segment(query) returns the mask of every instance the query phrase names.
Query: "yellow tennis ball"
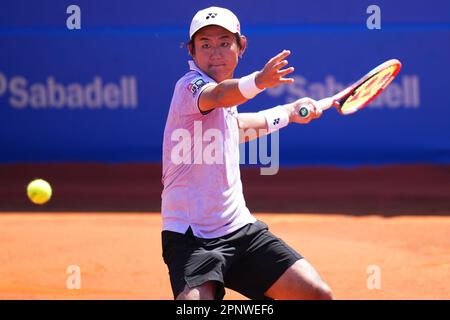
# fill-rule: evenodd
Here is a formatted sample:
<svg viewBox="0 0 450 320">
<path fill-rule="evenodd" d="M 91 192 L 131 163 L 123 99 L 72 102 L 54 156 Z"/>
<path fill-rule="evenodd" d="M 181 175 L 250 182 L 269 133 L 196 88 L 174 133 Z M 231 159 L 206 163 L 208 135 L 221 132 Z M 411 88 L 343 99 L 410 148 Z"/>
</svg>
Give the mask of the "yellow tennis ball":
<svg viewBox="0 0 450 320">
<path fill-rule="evenodd" d="M 49 183 L 46 181 L 42 179 L 36 179 L 34 180 L 28 184 L 27 189 L 27 193 L 28 197 L 33 203 L 38 204 L 43 204 L 50 200 L 50 199 L 52 195 L 52 189 Z"/>
</svg>

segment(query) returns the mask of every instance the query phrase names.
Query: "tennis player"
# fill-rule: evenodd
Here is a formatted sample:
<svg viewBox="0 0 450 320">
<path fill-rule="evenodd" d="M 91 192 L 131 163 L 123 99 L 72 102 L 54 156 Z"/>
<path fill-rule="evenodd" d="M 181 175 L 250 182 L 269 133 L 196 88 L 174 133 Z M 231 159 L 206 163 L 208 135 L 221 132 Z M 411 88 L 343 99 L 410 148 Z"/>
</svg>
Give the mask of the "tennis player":
<svg viewBox="0 0 450 320">
<path fill-rule="evenodd" d="M 162 236 L 163 258 L 168 267 L 174 299 L 223 299 L 226 287 L 232 289 L 251 299 L 332 299 L 331 290 L 314 269 L 302 256 L 282 240 L 271 233 L 265 223 L 256 219 L 250 212 L 245 203 L 239 168 L 239 136 L 245 129 L 265 130 L 270 133 L 280 129 L 292 122 L 307 123 L 321 115 L 321 111 L 315 108 L 315 101 L 307 98 L 258 112 L 238 113 L 236 106 L 241 105 L 267 88 L 294 83 L 294 78 L 284 78 L 294 70 L 285 59 L 291 52 L 285 50 L 270 59 L 262 69 L 239 79 L 233 78 L 235 69 L 246 48 L 246 37 L 241 35 L 239 19 L 229 10 L 217 7 L 210 7 L 196 13 L 191 23 L 188 50 L 194 61 L 189 61 L 189 71 L 176 83 L 165 128 L 163 145 L 162 208 L 163 227 Z M 225 138 L 219 141 L 224 160 L 211 163 L 201 159 L 202 154 L 196 143 L 201 143 L 204 148 L 213 141 L 195 135 L 195 128 L 200 124 L 203 131 L 214 130 Z M 311 112 L 308 118 L 301 118 L 298 114 L 301 105 L 307 104 Z M 179 149 L 189 152 L 182 163 L 173 160 Z M 191 134 L 193 139 L 180 141 L 180 129 Z M 188 145 L 180 148 L 180 144 L 187 141 Z"/>
</svg>

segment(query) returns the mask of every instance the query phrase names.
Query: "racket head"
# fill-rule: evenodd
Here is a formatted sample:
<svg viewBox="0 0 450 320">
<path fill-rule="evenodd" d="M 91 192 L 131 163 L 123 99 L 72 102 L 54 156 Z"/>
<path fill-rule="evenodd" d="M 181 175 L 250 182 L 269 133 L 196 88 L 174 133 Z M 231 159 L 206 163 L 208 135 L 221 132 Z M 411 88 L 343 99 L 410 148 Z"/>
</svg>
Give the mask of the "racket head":
<svg viewBox="0 0 450 320">
<path fill-rule="evenodd" d="M 383 63 L 375 68 L 349 87 L 332 97 L 335 101 L 335 105 L 340 113 L 346 115 L 351 114 L 363 108 L 378 96 L 394 79 L 400 71 L 402 65 L 400 61 L 396 59 L 392 59 Z"/>
</svg>

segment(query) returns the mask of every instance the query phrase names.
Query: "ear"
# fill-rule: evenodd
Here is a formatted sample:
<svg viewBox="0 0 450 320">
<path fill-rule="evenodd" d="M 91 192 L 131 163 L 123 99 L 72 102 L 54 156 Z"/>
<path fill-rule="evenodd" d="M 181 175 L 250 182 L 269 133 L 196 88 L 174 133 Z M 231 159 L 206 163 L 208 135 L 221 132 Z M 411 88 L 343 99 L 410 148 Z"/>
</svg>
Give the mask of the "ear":
<svg viewBox="0 0 450 320">
<path fill-rule="evenodd" d="M 193 42 L 191 41 L 189 42 L 188 42 L 187 46 L 188 52 L 191 57 L 194 57 L 193 50 Z"/>
<path fill-rule="evenodd" d="M 239 57 L 242 58 L 245 51 L 247 47 L 247 38 L 243 35 L 241 35 L 240 38 L 241 38 L 241 42 L 242 46 L 240 50 L 239 51 Z"/>
</svg>

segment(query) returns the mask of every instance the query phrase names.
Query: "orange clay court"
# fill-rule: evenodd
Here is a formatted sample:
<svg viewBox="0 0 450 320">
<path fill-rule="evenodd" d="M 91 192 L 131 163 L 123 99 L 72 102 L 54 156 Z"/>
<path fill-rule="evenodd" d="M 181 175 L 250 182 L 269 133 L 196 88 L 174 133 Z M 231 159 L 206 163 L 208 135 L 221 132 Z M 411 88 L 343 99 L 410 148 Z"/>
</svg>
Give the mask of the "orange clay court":
<svg viewBox="0 0 450 320">
<path fill-rule="evenodd" d="M 244 191 L 248 193 L 249 208 L 275 208 L 269 192 L 265 195 L 260 186 L 269 180 L 284 204 L 279 212 L 257 213 L 257 217 L 268 224 L 271 231 L 300 251 L 315 267 L 332 288 L 336 299 L 450 299 L 450 218 L 448 209 L 450 192 L 448 167 L 406 166 L 401 169 L 393 167 L 380 169 L 343 170 L 318 168 L 295 170 L 296 177 L 282 193 L 284 181 L 293 175 L 294 170 L 287 169 L 272 177 L 259 176 L 255 170 L 243 171 Z M 161 257 L 160 236 L 161 217 L 158 212 L 144 211 L 152 205 L 144 201 L 153 200 L 157 206 L 158 186 L 153 189 L 144 183 L 158 174 L 158 168 L 144 171 L 135 167 L 113 168 L 117 178 L 136 175 L 136 180 L 130 179 L 128 191 L 133 194 L 133 188 L 148 188 L 147 197 L 135 211 L 109 212 L 101 209 L 115 205 L 119 208 L 126 208 L 118 202 L 121 189 L 112 187 L 108 190 L 111 202 L 101 202 L 108 197 L 103 191 L 98 193 L 98 203 L 88 201 L 89 193 L 78 192 L 75 197 L 71 188 L 87 177 L 86 168 L 73 167 L 69 170 L 55 168 L 39 167 L 42 174 L 54 182 L 55 197 L 51 206 L 37 208 L 27 203 L 20 207 L 19 191 L 30 168 L 25 166 L 19 171 L 2 169 L 2 181 L 12 183 L 1 200 L 3 205 L 7 194 L 13 212 L 0 212 L 0 299 L 172 299 L 167 270 Z M 65 272 L 70 265 L 79 265 L 81 273 L 81 289 L 70 290 L 65 286 L 69 275 Z M 99 208 L 98 212 L 63 212 L 59 207 L 65 203 L 77 208 L 77 199 L 88 204 L 88 209 Z M 369 290 L 367 284 L 371 274 L 369 266 L 379 266 L 381 288 Z M 227 289 L 226 299 L 246 299 L 237 293 Z M 294 208 L 302 207 L 301 203 L 314 203 L 303 206 L 305 211 L 293 212 Z M 309 199 L 304 192 L 305 187 L 310 190 Z M 99 167 L 91 171 L 100 174 Z M 29 206 L 29 212 L 19 211 Z M 306 179 L 311 175 L 317 178 Z M 323 199 L 324 189 L 327 197 Z"/>
</svg>

